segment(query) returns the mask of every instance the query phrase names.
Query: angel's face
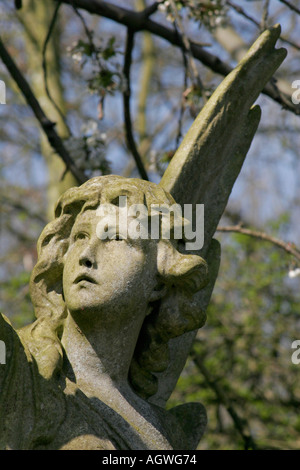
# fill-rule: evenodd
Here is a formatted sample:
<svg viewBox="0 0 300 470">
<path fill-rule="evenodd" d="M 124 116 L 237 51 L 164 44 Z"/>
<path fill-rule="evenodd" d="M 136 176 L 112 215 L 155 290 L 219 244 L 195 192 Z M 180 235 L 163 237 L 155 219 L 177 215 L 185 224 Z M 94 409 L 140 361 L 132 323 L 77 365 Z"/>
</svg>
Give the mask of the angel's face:
<svg viewBox="0 0 300 470">
<path fill-rule="evenodd" d="M 63 276 L 63 289 L 65 302 L 70 313 L 89 316 L 104 313 L 101 317 L 107 322 L 123 314 L 136 314 L 137 310 L 146 312 L 151 292 L 156 283 L 157 268 L 156 257 L 156 247 L 153 241 L 148 241 L 124 239 L 114 239 L 100 240 L 96 231 L 99 220 L 95 210 L 88 210 L 77 217 L 71 233 L 69 248 L 65 256 Z"/>
</svg>

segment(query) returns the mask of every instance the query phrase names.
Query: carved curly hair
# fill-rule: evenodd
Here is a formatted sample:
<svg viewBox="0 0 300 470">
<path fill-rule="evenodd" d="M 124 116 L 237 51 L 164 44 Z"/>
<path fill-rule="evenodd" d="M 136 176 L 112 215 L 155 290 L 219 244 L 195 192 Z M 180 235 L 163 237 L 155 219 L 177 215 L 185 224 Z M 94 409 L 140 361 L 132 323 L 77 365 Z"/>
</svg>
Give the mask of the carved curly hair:
<svg viewBox="0 0 300 470">
<path fill-rule="evenodd" d="M 71 230 L 78 215 L 87 210 L 99 208 L 99 204 L 108 203 L 115 204 L 120 195 L 127 196 L 129 204 L 145 204 L 149 211 L 152 204 L 163 204 L 172 205 L 176 203 L 171 195 L 158 185 L 138 179 L 130 179 L 111 175 L 91 179 L 79 187 L 71 188 L 62 195 L 57 204 L 55 211 L 55 219 L 45 227 L 38 241 L 38 261 L 32 273 L 30 284 L 30 292 L 37 320 L 20 331 L 37 363 L 41 374 L 48 379 L 61 370 L 63 355 L 63 348 L 60 341 L 67 312 L 63 297 L 62 280 L 64 265 L 63 258 L 68 248 Z M 185 333 L 201 327 L 205 322 L 205 314 L 194 299 L 194 294 L 205 286 L 208 279 L 207 264 L 200 256 L 181 254 L 177 248 L 177 241 L 172 238 L 172 226 L 171 228 L 171 240 L 157 240 L 163 245 L 165 256 L 161 257 L 157 267 L 160 280 L 166 287 L 166 293 L 161 300 L 153 303 L 151 314 L 146 317 L 141 330 L 129 371 L 129 379 L 132 386 L 141 397 L 148 398 L 156 393 L 158 385 L 155 373 L 161 372 L 167 368 L 169 359 L 168 341 Z"/>
</svg>

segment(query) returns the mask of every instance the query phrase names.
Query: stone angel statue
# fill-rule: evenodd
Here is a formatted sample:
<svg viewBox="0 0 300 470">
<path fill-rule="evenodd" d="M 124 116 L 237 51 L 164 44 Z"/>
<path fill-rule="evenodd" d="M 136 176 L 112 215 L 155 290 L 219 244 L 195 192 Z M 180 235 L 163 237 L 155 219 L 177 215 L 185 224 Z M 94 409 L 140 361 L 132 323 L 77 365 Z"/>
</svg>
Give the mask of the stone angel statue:
<svg viewBox="0 0 300 470">
<path fill-rule="evenodd" d="M 259 122 L 260 109 L 252 106 L 262 89 L 284 59 L 286 51 L 274 48 L 280 33 L 280 26 L 275 26 L 262 34 L 242 61 L 223 81 L 203 109 L 186 136 L 159 184 L 112 175 L 94 178 L 79 187 L 69 189 L 57 203 L 54 220 L 45 227 L 38 241 L 38 260 L 31 277 L 30 288 L 36 319 L 34 323 L 16 331 L 5 316 L 0 316 L 0 339 L 6 346 L 6 362 L 0 365 L 0 449 L 47 449 L 152 450 L 195 449 L 205 429 L 206 421 L 205 409 L 201 404 L 188 403 L 167 411 L 165 405 L 182 370 L 197 330 L 205 324 L 205 313 L 217 274 L 220 255 L 219 245 L 212 238 Z M 174 238 L 172 225 L 169 238 L 143 239 L 124 237 L 119 233 L 112 239 L 99 239 L 97 228 L 100 218 L 98 209 L 104 205 L 114 211 L 121 211 L 118 200 L 126 195 L 129 204 L 142 204 L 148 209 L 154 204 L 205 204 L 205 236 L 203 249 L 189 253 L 180 241 Z"/>
</svg>

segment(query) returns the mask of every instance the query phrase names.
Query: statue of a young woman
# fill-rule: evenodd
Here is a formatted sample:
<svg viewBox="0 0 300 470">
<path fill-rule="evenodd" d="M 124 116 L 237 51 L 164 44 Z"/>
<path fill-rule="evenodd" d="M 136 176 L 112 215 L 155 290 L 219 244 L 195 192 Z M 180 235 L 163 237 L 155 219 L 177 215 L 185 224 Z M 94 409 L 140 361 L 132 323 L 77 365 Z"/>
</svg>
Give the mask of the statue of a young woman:
<svg viewBox="0 0 300 470">
<path fill-rule="evenodd" d="M 72 188 L 61 197 L 56 209 L 56 218 L 46 226 L 38 242 L 38 261 L 31 278 L 31 294 L 37 319 L 34 323 L 16 332 L 2 316 L 0 326 L 0 339 L 5 340 L 7 360 L 0 370 L 0 444 L 2 448 L 27 449 L 186 449 L 196 445 L 205 424 L 205 412 L 199 404 L 198 418 L 191 420 L 195 427 L 189 430 L 194 437 L 186 435 L 184 423 L 174 412 L 167 412 L 146 400 L 157 391 L 155 373 L 164 370 L 168 363 L 168 340 L 202 326 L 206 316 L 192 296 L 207 283 L 207 267 L 205 261 L 198 255 L 183 255 L 177 249 L 177 240 L 123 239 L 117 235 L 114 239 L 100 240 L 97 234 L 99 219 L 97 209 L 103 205 L 110 205 L 115 209 L 120 196 L 126 196 L 129 205 L 142 203 L 150 210 L 151 204 L 172 205 L 176 201 L 158 185 L 144 181 L 113 176 L 93 178 L 79 188 Z M 189 406 L 185 410 L 185 420 L 189 422 Z"/>
</svg>

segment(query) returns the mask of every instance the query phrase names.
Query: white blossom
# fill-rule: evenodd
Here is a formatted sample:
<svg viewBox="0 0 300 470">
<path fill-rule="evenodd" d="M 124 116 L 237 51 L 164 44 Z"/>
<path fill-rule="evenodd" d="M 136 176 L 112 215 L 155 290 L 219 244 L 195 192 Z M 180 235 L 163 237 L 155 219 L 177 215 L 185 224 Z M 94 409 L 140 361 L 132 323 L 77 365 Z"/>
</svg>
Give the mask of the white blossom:
<svg viewBox="0 0 300 470">
<path fill-rule="evenodd" d="M 288 274 L 289 278 L 296 278 L 294 277 L 300 276 L 300 268 L 295 268 L 297 269 L 290 270 Z"/>
<path fill-rule="evenodd" d="M 82 53 L 79 51 L 76 52 L 72 54 L 72 58 L 75 62 L 80 63 L 82 60 Z"/>
<path fill-rule="evenodd" d="M 91 136 L 98 132 L 98 124 L 96 120 L 90 119 L 87 123 L 83 124 L 81 128 L 81 133 L 86 136 Z"/>
</svg>

